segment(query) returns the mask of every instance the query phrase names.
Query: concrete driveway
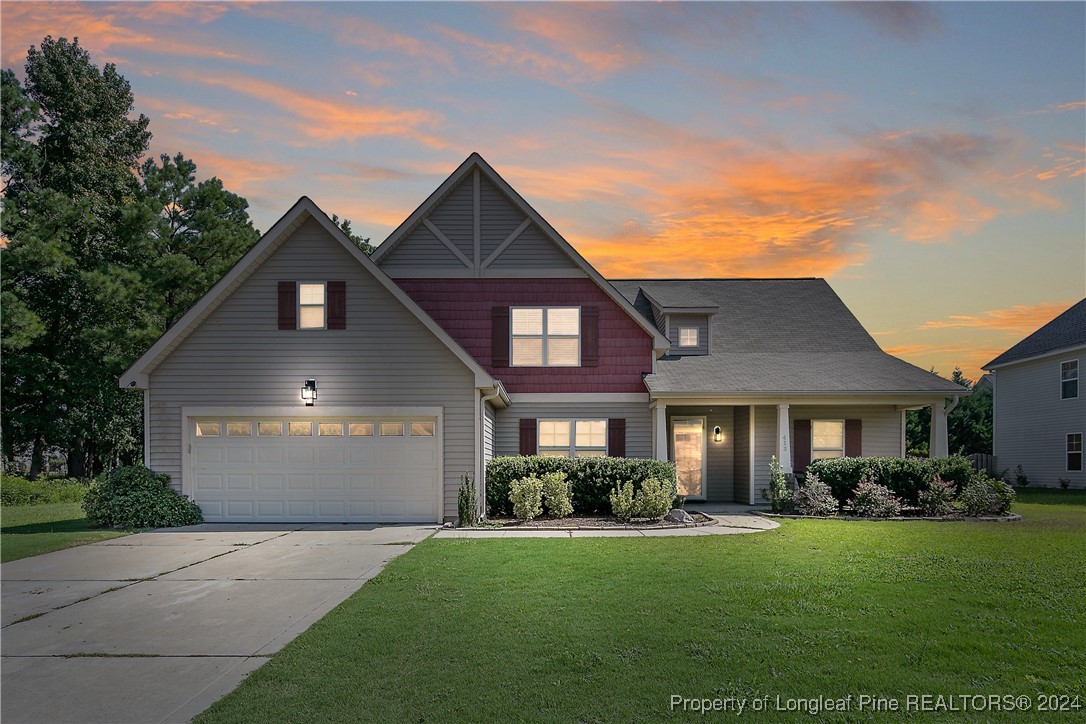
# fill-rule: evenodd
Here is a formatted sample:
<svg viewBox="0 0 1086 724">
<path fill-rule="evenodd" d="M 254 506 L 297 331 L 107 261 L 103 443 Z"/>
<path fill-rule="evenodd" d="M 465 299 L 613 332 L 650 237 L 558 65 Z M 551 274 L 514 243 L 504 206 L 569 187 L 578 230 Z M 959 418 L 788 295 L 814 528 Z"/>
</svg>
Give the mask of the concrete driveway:
<svg viewBox="0 0 1086 724">
<path fill-rule="evenodd" d="M 385 564 L 434 532 L 434 526 L 316 525 L 204 525 L 143 533 L 3 564 L 0 613 L 3 693 L 0 713 L 5 724 L 21 722 L 134 722 L 187 721 L 238 685 L 245 676 L 382 570 Z"/>
</svg>

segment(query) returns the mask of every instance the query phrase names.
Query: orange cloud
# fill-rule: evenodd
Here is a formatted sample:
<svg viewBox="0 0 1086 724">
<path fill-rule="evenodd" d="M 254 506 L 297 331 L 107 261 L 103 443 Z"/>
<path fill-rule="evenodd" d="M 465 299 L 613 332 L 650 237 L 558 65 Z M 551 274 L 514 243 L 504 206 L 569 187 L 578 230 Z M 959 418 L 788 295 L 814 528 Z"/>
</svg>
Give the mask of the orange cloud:
<svg viewBox="0 0 1086 724">
<path fill-rule="evenodd" d="M 4 4 L 2 36 L 5 62 L 15 64 L 23 62 L 30 46 L 39 44 L 45 36 L 80 38 L 80 44 L 100 62 L 114 50 L 131 49 L 160 54 L 185 57 L 242 60 L 255 63 L 255 58 L 224 50 L 222 45 L 201 43 L 178 39 L 177 33 L 169 32 L 152 34 L 129 27 L 132 19 L 149 12 L 170 13 L 207 13 L 210 8 L 194 7 L 186 3 L 177 8 L 165 3 L 149 5 L 92 5 L 64 2 L 10 2 Z"/>
<path fill-rule="evenodd" d="M 1020 333 L 1031 333 L 1068 309 L 1076 300 L 1030 305 L 1016 305 L 1008 309 L 990 310 L 977 315 L 950 315 L 947 319 L 929 321 L 917 328 L 923 330 L 954 328 L 975 328 Z"/>
<path fill-rule="evenodd" d="M 505 69 L 515 69 L 528 77 L 546 80 L 555 80 L 559 78 L 571 78 L 584 80 L 588 78 L 583 69 L 571 62 L 561 60 L 553 56 L 531 50 L 520 44 L 487 41 L 448 27 L 437 27 L 439 31 L 448 38 L 461 44 L 474 54 L 478 60 L 491 67 Z"/>
<path fill-rule="evenodd" d="M 337 96 L 333 99 L 325 99 L 281 85 L 238 74 L 223 73 L 212 75 L 201 75 L 186 73 L 182 77 L 209 85 L 223 87 L 277 107 L 297 118 L 296 129 L 306 136 L 320 141 L 349 140 L 366 137 L 397 136 L 408 137 L 433 147 L 441 147 L 444 142 L 420 129 L 438 124 L 440 116 L 432 111 L 365 105 Z"/>
<path fill-rule="evenodd" d="M 257 192 L 262 184 L 288 177 L 294 170 L 289 164 L 261 161 L 219 153 L 205 149 L 185 155 L 197 164 L 199 178 L 219 177 L 223 182 L 224 187 L 234 193 L 247 197 Z"/>
</svg>

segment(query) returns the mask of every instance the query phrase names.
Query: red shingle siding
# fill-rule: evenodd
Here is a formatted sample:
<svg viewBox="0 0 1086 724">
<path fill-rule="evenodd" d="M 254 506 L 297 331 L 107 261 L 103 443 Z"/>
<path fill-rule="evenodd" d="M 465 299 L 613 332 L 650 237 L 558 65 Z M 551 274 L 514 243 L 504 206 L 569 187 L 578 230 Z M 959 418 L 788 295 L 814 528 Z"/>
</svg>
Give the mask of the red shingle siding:
<svg viewBox="0 0 1086 724">
<path fill-rule="evenodd" d="M 652 338 L 590 279 L 396 279 L 397 283 L 467 351 L 512 393 L 627 392 L 646 392 L 642 376 L 652 370 Z M 594 306 L 599 308 L 599 364 L 594 367 L 566 368 L 492 367 L 492 308 L 497 305 L 520 306 Z"/>
</svg>

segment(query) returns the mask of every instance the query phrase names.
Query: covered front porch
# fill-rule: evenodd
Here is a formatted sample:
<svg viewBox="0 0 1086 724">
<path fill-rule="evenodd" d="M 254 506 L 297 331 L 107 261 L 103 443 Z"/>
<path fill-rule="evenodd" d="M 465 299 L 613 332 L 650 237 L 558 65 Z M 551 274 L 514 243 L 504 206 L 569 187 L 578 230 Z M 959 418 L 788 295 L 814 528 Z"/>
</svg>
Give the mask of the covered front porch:
<svg viewBox="0 0 1086 724">
<path fill-rule="evenodd" d="M 946 416 L 958 402 L 956 397 L 948 406 L 947 398 L 925 399 L 884 397 L 803 399 L 799 397 L 787 400 L 745 399 L 656 399 L 650 404 L 653 412 L 653 457 L 675 462 L 680 492 L 691 502 L 763 505 L 762 491 L 769 487 L 771 457 L 776 457 L 785 473 L 802 472 L 812 460 L 829 457 L 887 456 L 905 457 L 906 410 L 931 407 L 930 449 L 934 458 L 948 456 Z"/>
</svg>

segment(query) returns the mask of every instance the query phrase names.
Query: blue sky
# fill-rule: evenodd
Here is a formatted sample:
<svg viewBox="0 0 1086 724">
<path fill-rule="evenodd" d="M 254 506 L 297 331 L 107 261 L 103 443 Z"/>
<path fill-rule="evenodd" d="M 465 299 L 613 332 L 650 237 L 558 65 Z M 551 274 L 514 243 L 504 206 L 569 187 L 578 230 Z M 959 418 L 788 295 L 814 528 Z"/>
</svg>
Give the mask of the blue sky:
<svg viewBox="0 0 1086 724">
<path fill-rule="evenodd" d="M 153 153 L 184 151 L 206 176 L 216 175 L 249 199 L 256 226 L 265 230 L 302 194 L 329 212 L 351 217 L 357 230 L 379 242 L 472 151 L 478 151 L 596 266 L 609 276 L 825 276 L 885 349 L 946 374 L 957 364 L 975 377 L 977 367 L 1086 294 L 1086 15 L 1084 3 L 609 3 L 605 4 L 459 3 L 4 3 L 1 9 L 4 67 L 21 68 L 27 47 L 47 35 L 79 38 L 98 63 L 114 62 L 132 84 L 138 110 L 151 118 Z"/>
</svg>

